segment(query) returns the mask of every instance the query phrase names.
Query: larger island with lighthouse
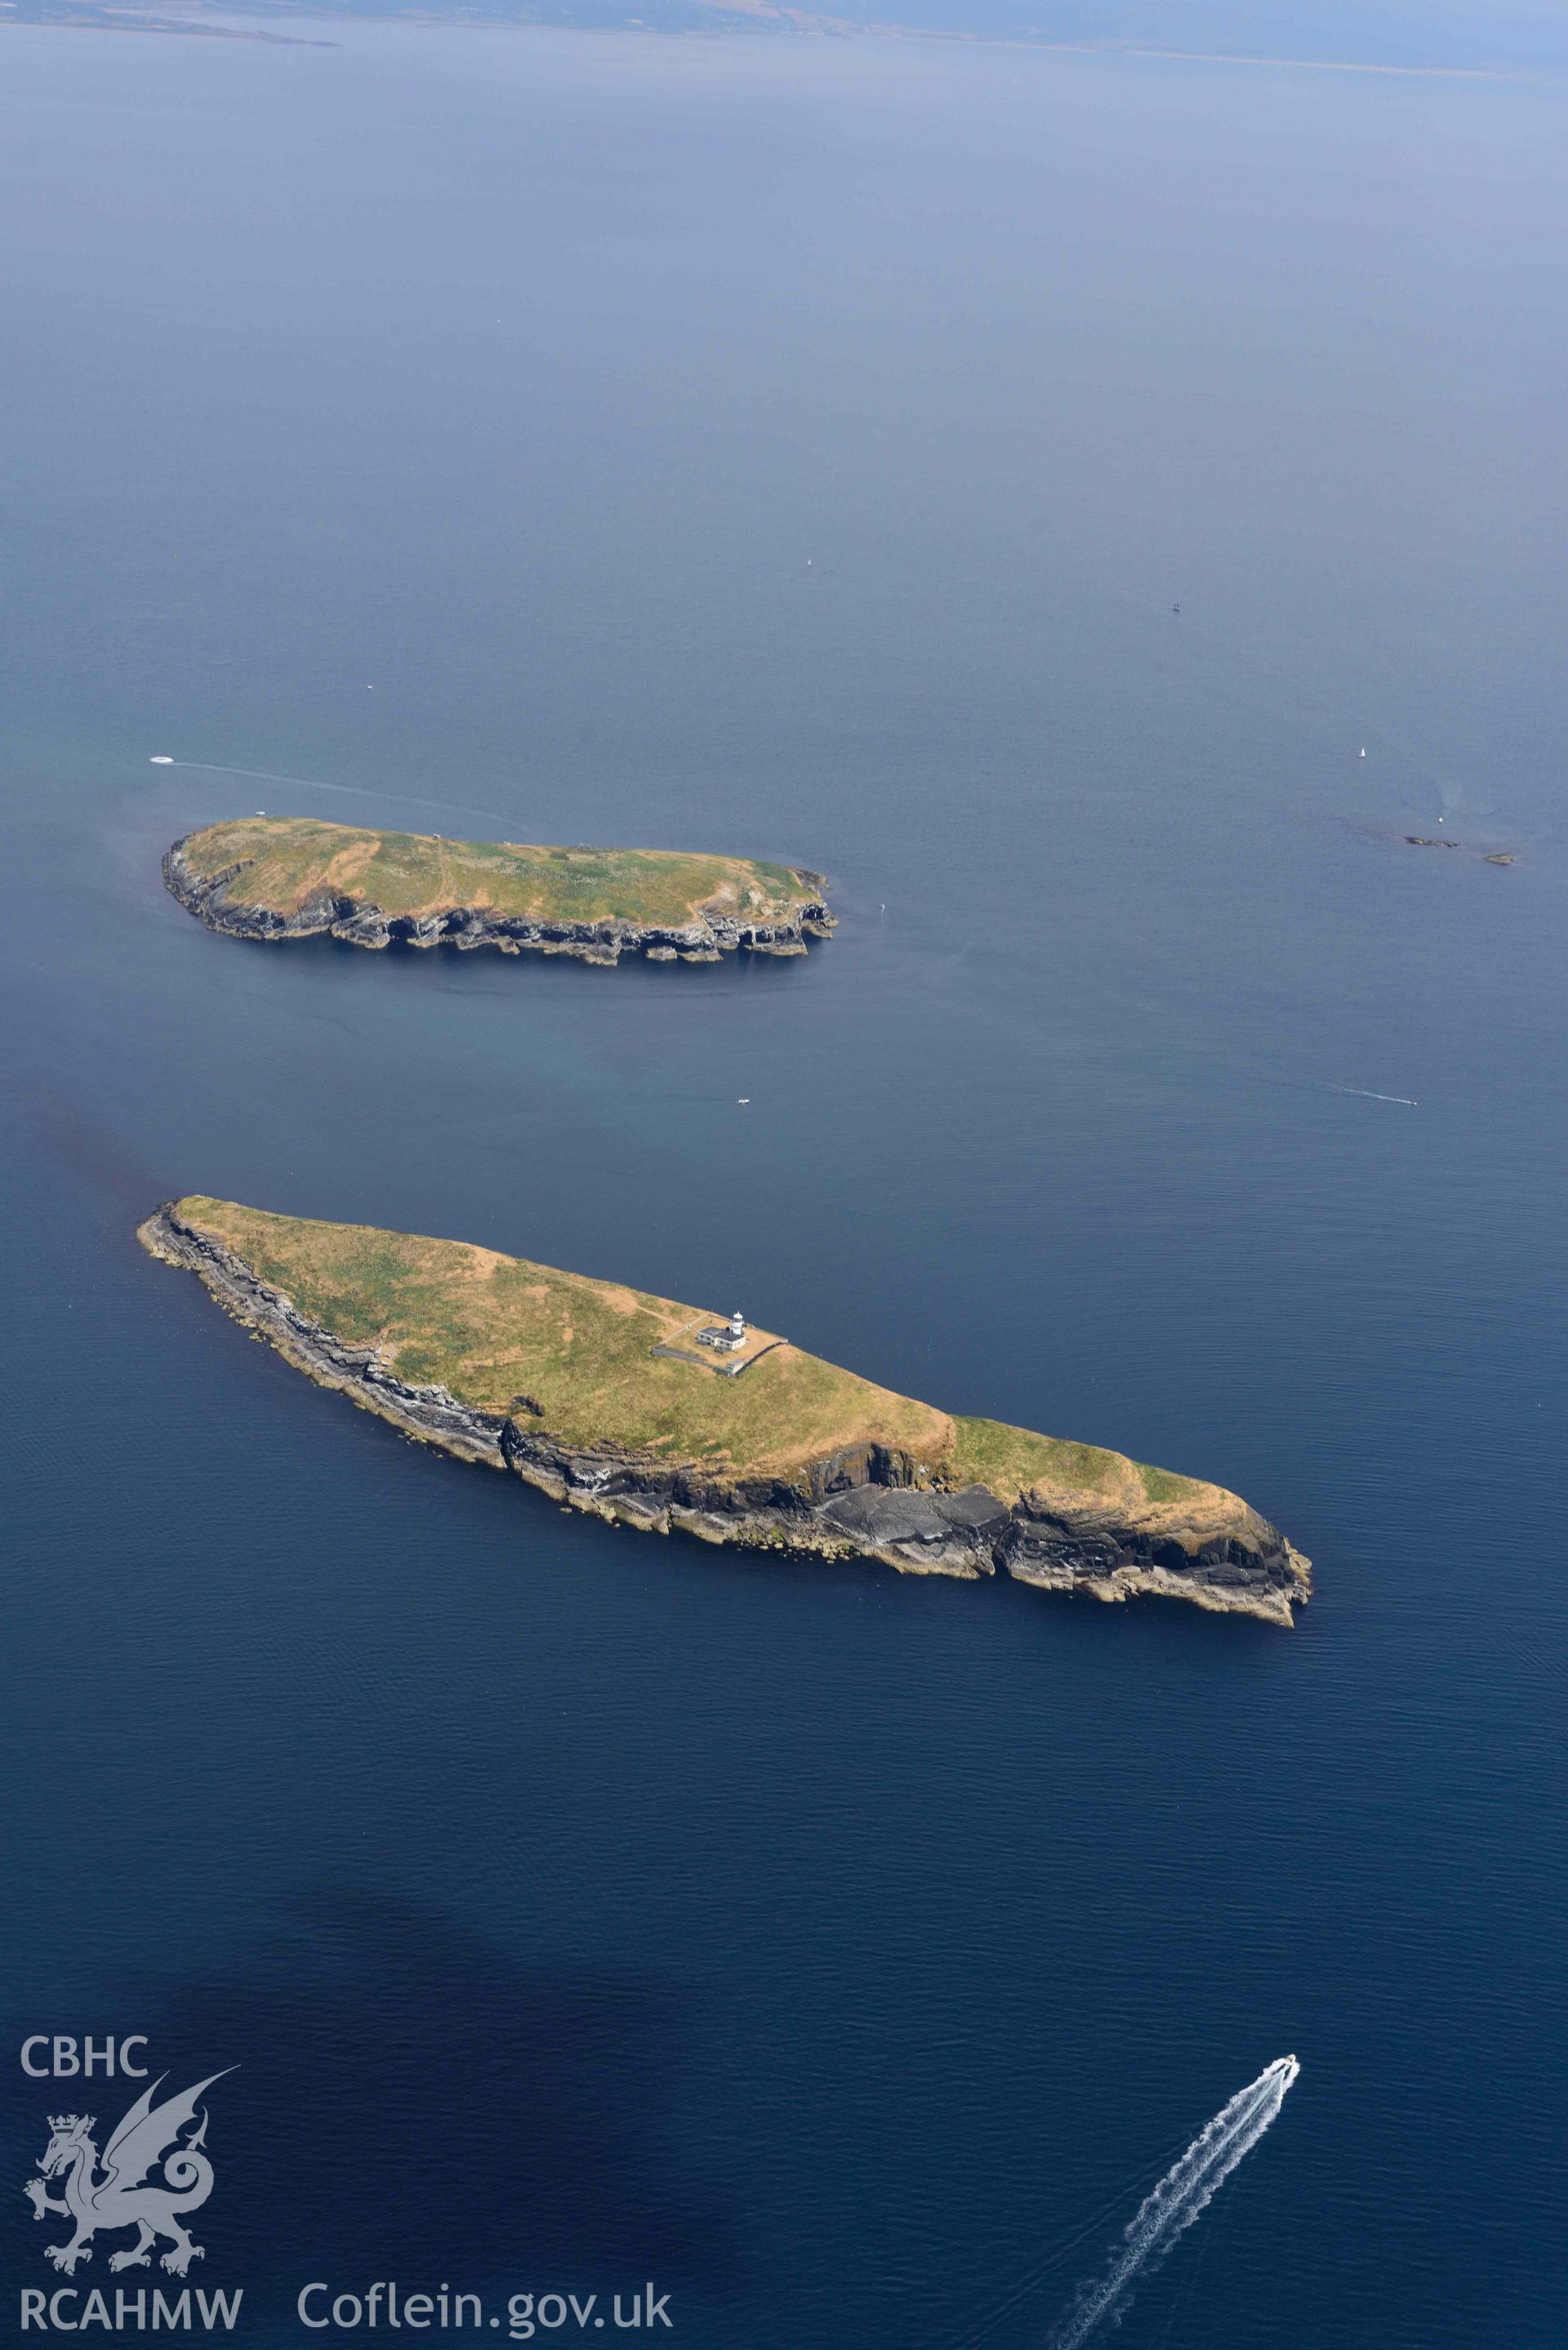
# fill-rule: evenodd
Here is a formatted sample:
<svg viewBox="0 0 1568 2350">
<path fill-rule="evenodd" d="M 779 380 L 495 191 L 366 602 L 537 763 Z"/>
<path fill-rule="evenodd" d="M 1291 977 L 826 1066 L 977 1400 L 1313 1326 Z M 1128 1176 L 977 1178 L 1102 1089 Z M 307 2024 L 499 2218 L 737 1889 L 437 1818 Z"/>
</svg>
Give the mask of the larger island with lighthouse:
<svg viewBox="0 0 1568 2350">
<path fill-rule="evenodd" d="M 1311 1590 L 1310 1563 L 1270 1523 L 1223 1487 L 1134 1461 L 1120 1453 L 943 1409 L 900 1395 L 800 1349 L 776 1333 L 633 1288 L 458 1242 L 284 1215 L 201 1195 L 168 1201 L 144 1222 L 138 1237 L 154 1256 L 196 1274 L 217 1302 L 309 1377 L 423 1442 L 524 1480 L 563 1503 L 628 1526 L 801 1555 L 869 1555 L 905 1572 L 976 1578 L 995 1575 L 1111 1601 L 1152 1594 L 1288 1626 Z"/>
</svg>

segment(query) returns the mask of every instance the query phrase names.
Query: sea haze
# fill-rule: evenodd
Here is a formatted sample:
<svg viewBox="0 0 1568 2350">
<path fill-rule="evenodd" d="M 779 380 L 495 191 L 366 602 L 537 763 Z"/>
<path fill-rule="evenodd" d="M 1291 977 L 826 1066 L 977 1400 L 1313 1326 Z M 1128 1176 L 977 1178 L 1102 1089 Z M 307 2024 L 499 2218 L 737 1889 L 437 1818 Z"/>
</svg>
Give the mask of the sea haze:
<svg viewBox="0 0 1568 2350">
<path fill-rule="evenodd" d="M 1132 2304 L 1126 2350 L 1543 2350 L 1562 2338 L 1563 1097 L 1564 99 L 1549 88 L 947 48 L 333 23 L 321 47 L 8 29 L 0 104 L 6 1058 L 23 1115 L 6 1162 L 13 1567 L 5 1736 L 16 1916 L 1 2004 L 12 2033 L 138 2031 L 183 2080 L 239 2065 L 212 2097 L 204 2286 L 244 2284 L 250 2338 L 293 2342 L 299 2285 L 663 2291 L 692 2350 L 1037 2346 L 1162 2169 L 1273 2058 L 1302 2059 L 1279 2119 Z M 900 1389 L 1220 1480 L 1315 1558 L 1320 1595 L 1295 1630 L 659 1543 L 576 1520 L 508 1482 L 421 1451 L 303 1381 L 131 1241 L 157 1200 L 198 1189 L 277 1209 L 459 1236 L 730 1309 Z M 254 807 L 515 838 L 717 847 L 825 868 L 843 927 L 805 961 L 699 971 L 249 948 L 208 935 L 159 886 L 171 837 Z M 66 2090 L 37 2085 L 7 2125 L 19 2184 Z M 21 2196 L 0 2199 L 8 2274 L 50 2282 Z"/>
</svg>

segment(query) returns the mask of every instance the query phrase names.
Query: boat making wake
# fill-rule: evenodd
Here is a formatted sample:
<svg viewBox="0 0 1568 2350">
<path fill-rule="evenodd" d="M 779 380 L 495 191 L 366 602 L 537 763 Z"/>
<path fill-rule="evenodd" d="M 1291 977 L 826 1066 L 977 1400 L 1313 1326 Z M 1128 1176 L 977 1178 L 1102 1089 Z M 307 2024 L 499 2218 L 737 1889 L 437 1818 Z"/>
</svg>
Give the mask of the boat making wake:
<svg viewBox="0 0 1568 2350">
<path fill-rule="evenodd" d="M 1219 2187 L 1271 2126 L 1300 2070 L 1297 2059 L 1291 2054 L 1276 2060 L 1217 2114 L 1147 2197 L 1126 2230 L 1123 2246 L 1102 2280 L 1084 2286 L 1050 2340 L 1050 2350 L 1076 2350 L 1100 2324 L 1121 2308 L 1138 2278 L 1159 2264 L 1180 2234 L 1199 2218 Z"/>
</svg>

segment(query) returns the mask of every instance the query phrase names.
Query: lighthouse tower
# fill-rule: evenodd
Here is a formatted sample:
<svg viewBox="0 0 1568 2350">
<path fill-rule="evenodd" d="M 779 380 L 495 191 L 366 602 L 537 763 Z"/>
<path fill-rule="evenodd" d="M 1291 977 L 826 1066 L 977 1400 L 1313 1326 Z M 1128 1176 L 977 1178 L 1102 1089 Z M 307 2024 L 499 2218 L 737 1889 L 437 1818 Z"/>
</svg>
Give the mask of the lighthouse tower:
<svg viewBox="0 0 1568 2350">
<path fill-rule="evenodd" d="M 729 1337 L 732 1347 L 738 1347 L 744 1343 L 746 1333 L 746 1326 L 743 1315 L 737 1308 L 731 1315 L 729 1325 Z"/>
</svg>

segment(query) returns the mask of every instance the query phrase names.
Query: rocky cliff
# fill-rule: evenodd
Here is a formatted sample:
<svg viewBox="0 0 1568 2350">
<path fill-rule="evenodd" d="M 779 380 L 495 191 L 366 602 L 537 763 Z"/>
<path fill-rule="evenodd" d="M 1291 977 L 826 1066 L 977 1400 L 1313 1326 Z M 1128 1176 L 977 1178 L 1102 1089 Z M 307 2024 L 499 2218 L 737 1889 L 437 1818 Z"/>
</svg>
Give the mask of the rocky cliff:
<svg viewBox="0 0 1568 2350">
<path fill-rule="evenodd" d="M 1005 1499 L 982 1483 L 945 1479 L 898 1446 L 858 1442 L 825 1454 L 787 1475 L 715 1474 L 694 1461 L 672 1461 L 644 1447 L 564 1440 L 544 1426 L 542 1406 L 518 1394 L 507 1410 L 479 1409 L 441 1386 L 400 1379 L 377 1346 L 348 1341 L 313 1318 L 172 1201 L 150 1216 L 137 1235 L 151 1255 L 195 1273 L 218 1302 L 310 1378 L 398 1426 L 407 1435 L 467 1460 L 517 1475 L 560 1502 L 613 1521 L 661 1533 L 681 1531 L 706 1540 L 833 1556 L 869 1555 L 905 1572 L 975 1578 L 1002 1571 L 1025 1583 L 1116 1602 L 1143 1594 L 1182 1598 L 1210 1610 L 1243 1613 L 1287 1627 L 1311 1590 L 1310 1563 L 1238 1497 L 1210 1484 L 1172 1478 L 1170 1496 L 1152 1499 L 1135 1465 L 1120 1459 L 1107 1491 L 1089 1492 L 1045 1477 Z"/>
<path fill-rule="evenodd" d="M 493 908 L 452 902 L 406 912 L 391 911 L 350 889 L 316 888 L 298 903 L 277 908 L 246 895 L 251 860 L 240 859 L 209 868 L 190 853 L 199 833 L 175 841 L 161 860 L 165 885 L 179 902 L 213 931 L 253 941 L 277 942 L 327 934 L 343 942 L 377 951 L 397 942 L 418 948 L 495 949 L 506 954 L 531 952 L 567 956 L 612 968 L 625 953 L 642 953 L 649 960 L 711 963 L 736 951 L 776 956 L 804 955 L 808 941 L 827 939 L 837 920 L 823 900 L 824 877 L 801 871 L 802 894 L 784 910 L 765 917 L 733 910 L 719 903 L 694 909 L 689 920 L 636 920 L 620 915 L 587 919 L 499 912 Z"/>
</svg>

